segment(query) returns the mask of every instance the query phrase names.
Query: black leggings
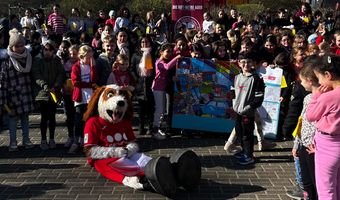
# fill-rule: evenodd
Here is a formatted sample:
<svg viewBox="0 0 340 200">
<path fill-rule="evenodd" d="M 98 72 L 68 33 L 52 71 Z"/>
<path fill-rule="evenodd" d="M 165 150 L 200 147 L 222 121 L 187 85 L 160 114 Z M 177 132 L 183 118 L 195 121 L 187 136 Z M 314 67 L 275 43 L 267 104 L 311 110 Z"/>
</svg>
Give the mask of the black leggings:
<svg viewBox="0 0 340 200">
<path fill-rule="evenodd" d="M 64 111 L 66 115 L 66 121 L 68 132 L 69 139 L 70 138 L 74 138 L 74 132 L 75 110 L 74 103 L 72 99 L 72 95 L 65 95 L 63 96 L 64 102 Z"/>
<path fill-rule="evenodd" d="M 47 122 L 48 124 L 50 137 L 48 138 L 53 141 L 54 137 L 56 124 L 56 120 L 55 116 L 56 112 L 56 104 L 50 100 L 48 101 L 40 101 L 40 107 L 41 119 L 40 126 L 41 136 L 41 140 L 47 140 L 47 135 L 46 137 L 47 129 Z"/>
<path fill-rule="evenodd" d="M 75 107 L 75 139 L 76 139 L 75 143 L 77 143 L 79 142 L 79 138 L 83 138 L 84 132 L 85 122 L 83 120 L 83 116 L 86 111 L 87 107 L 87 104 L 80 104 Z"/>
<path fill-rule="evenodd" d="M 316 189 L 315 174 L 314 153 L 310 154 L 306 151 L 306 147 L 305 147 L 301 145 L 301 146 L 298 150 L 299 159 L 300 163 L 302 178 L 303 186 L 304 190 L 308 193 L 309 200 L 317 200 L 318 198 Z"/>
</svg>

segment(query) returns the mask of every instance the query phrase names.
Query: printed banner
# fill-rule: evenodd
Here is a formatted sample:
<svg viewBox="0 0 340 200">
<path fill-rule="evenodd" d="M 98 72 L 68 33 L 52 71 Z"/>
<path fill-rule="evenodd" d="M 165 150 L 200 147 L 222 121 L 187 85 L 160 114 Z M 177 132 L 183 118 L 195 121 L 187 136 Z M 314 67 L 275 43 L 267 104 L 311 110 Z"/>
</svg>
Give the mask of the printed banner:
<svg viewBox="0 0 340 200">
<path fill-rule="evenodd" d="M 277 67 L 273 69 L 269 67 L 261 67 L 259 70 L 259 74 L 263 79 L 266 86 L 264 96 L 264 100 L 261 107 L 258 108 L 258 112 L 261 118 L 262 124 L 262 128 L 264 136 L 272 139 L 276 139 L 279 118 L 280 106 L 280 98 L 281 86 L 283 78 L 282 76 L 283 70 Z"/>
<path fill-rule="evenodd" d="M 177 33 L 179 28 L 183 25 L 184 25 L 189 29 L 194 29 L 198 30 L 198 31 L 202 29 L 203 17 L 203 12 L 204 14 L 203 7 L 204 3 L 203 0 L 172 0 L 172 21 L 174 33 Z"/>
<path fill-rule="evenodd" d="M 232 106 L 232 100 L 233 96 L 230 90 L 233 85 L 235 75 L 239 74 L 239 69 L 236 62 L 232 62 L 204 60 L 192 58 L 182 58 L 177 66 L 176 76 L 174 102 L 172 125 L 173 128 L 177 128 L 225 133 L 230 133 L 234 126 L 234 119 L 235 115 Z"/>
</svg>

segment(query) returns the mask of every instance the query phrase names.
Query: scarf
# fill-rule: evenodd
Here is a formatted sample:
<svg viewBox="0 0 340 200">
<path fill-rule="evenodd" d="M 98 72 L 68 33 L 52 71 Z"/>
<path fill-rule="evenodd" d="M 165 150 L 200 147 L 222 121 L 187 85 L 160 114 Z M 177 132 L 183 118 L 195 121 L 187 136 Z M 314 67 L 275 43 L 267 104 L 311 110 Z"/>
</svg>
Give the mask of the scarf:
<svg viewBox="0 0 340 200">
<path fill-rule="evenodd" d="M 19 72 L 24 73 L 29 73 L 31 69 L 32 63 L 32 59 L 31 55 L 26 48 L 24 52 L 20 54 L 13 52 L 9 47 L 8 50 L 8 54 L 10 59 L 13 64 L 14 68 Z M 18 60 L 26 58 L 26 66 L 25 64 L 24 68 Z"/>
<path fill-rule="evenodd" d="M 130 58 L 129 49 L 129 44 L 128 42 L 122 43 L 118 43 L 117 41 L 117 45 L 120 52 L 120 54 L 124 54 L 129 58 Z"/>
<path fill-rule="evenodd" d="M 139 76 L 142 77 L 149 77 L 151 74 L 153 67 L 151 53 L 151 48 L 141 48 L 142 53 L 143 51 L 142 57 L 138 66 L 137 71 Z"/>
</svg>

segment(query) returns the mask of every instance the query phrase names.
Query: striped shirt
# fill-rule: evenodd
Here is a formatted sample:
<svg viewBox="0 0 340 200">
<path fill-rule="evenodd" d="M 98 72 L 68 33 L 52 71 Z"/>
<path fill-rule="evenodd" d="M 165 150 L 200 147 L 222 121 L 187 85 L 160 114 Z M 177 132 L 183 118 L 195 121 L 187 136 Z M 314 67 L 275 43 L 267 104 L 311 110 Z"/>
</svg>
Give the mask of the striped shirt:
<svg viewBox="0 0 340 200">
<path fill-rule="evenodd" d="M 54 32 L 59 35 L 65 33 L 66 29 L 67 20 L 65 16 L 60 14 L 53 13 L 49 15 L 48 20 L 48 25 L 51 25 Z"/>
</svg>

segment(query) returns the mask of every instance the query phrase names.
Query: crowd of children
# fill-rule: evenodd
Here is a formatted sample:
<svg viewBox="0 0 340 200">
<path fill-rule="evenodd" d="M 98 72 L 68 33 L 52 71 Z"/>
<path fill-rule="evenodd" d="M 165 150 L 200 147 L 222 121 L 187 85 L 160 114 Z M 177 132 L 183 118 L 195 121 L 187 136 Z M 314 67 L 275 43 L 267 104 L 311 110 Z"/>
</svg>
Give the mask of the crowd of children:
<svg viewBox="0 0 340 200">
<path fill-rule="evenodd" d="M 253 19 L 246 21 L 241 13 L 232 8 L 229 15 L 224 9 L 219 9 L 216 20 L 211 13 L 205 11 L 202 31 L 193 29 L 184 24 L 172 32 L 167 14 L 163 13 L 157 22 L 155 13 L 151 11 L 147 13 L 145 23 L 141 14 L 132 15 L 127 7 L 120 8 L 117 17 L 113 9 L 108 14 L 108 19 L 103 9 L 98 12 L 98 19 L 94 18 L 92 10 L 87 10 L 86 17 L 82 18 L 78 8 L 73 8 L 69 18 L 62 14 L 59 5 L 55 3 L 51 14 L 46 18 L 42 10 L 37 10 L 35 17 L 31 8 L 26 10 L 21 20 L 15 22 L 15 16 L 1 19 L 0 42 L 0 114 L 7 122 L 10 135 L 9 151 L 17 151 L 16 127 L 17 121 L 21 121 L 23 137 L 22 145 L 26 148 L 34 147 L 29 137 L 28 114 L 40 107 L 41 117 L 41 150 L 57 148 L 54 139 L 56 122 L 55 115 L 58 104 L 62 100 L 65 111 L 68 136 L 65 147 L 69 148 L 69 153 L 76 153 L 83 145 L 84 122 L 82 117 L 93 92 L 96 88 L 108 84 L 116 84 L 127 90 L 139 104 L 139 135 L 149 134 L 158 141 L 170 137 L 161 128 L 161 121 L 171 118 L 173 97 L 173 83 L 178 60 L 184 57 L 228 61 L 237 60 L 241 73 L 234 78 L 235 97 L 233 108 L 237 115 L 235 129 L 226 143 L 225 149 L 239 159 L 239 164 L 246 165 L 255 163 L 253 133 L 256 125 L 260 150 L 273 148 L 276 144 L 264 141 L 257 109 L 263 102 L 265 84 L 256 71 L 260 67 L 281 67 L 288 87 L 281 89 L 279 122 L 277 140 L 291 140 L 293 131 L 301 125 L 296 136 L 292 152 L 295 162 L 297 182 L 297 189 L 286 193 L 293 198 L 318 199 L 340 199 L 340 156 L 336 153 L 340 148 L 340 103 L 338 98 L 340 81 L 340 12 L 338 5 L 334 13 L 323 13 L 319 10 L 313 11 L 308 3 L 302 3 L 300 9 L 294 13 L 280 8 L 276 12 L 259 14 Z M 49 130 L 49 140 L 47 140 L 47 130 Z"/>
</svg>

